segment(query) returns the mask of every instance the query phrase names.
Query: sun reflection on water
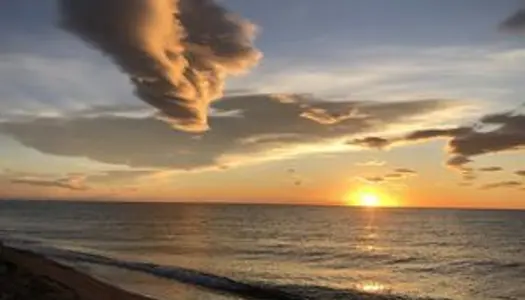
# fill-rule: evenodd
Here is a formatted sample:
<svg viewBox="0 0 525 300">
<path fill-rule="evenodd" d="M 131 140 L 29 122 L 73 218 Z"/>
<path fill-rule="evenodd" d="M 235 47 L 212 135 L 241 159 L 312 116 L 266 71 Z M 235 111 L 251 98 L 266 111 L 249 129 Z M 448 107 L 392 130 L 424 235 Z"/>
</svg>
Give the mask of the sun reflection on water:
<svg viewBox="0 0 525 300">
<path fill-rule="evenodd" d="M 382 292 L 386 290 L 386 287 L 383 285 L 379 283 L 375 282 L 365 282 L 367 283 L 362 283 L 357 286 L 359 290 L 361 290 L 365 292 L 374 293 L 378 293 Z"/>
</svg>

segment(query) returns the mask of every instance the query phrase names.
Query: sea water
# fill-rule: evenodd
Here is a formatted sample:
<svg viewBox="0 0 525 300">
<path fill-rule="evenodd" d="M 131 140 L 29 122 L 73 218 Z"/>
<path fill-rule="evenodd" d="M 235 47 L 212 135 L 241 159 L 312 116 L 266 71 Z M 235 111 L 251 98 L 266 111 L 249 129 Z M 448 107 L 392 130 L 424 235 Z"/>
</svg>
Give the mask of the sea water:
<svg viewBox="0 0 525 300">
<path fill-rule="evenodd" d="M 105 281 L 132 291 L 162 299 L 417 299 L 525 299 L 525 211 L 331 207 L 315 206 L 129 203 L 85 203 L 42 201 L 0 201 L 0 236 L 7 244 L 32 250 L 69 265 Z"/>
</svg>

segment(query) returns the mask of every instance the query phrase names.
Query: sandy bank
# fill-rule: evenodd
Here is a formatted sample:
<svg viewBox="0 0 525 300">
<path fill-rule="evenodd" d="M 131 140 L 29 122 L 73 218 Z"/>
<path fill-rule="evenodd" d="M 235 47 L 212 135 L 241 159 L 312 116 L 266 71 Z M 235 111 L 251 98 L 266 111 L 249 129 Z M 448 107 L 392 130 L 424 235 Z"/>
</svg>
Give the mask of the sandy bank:
<svg viewBox="0 0 525 300">
<path fill-rule="evenodd" d="M 0 299 L 4 300 L 67 300 L 71 299 L 82 300 L 153 300 L 150 298 L 128 292 L 102 282 L 87 275 L 79 272 L 70 267 L 62 265 L 37 254 L 28 251 L 11 248 L 0 244 Z"/>
</svg>

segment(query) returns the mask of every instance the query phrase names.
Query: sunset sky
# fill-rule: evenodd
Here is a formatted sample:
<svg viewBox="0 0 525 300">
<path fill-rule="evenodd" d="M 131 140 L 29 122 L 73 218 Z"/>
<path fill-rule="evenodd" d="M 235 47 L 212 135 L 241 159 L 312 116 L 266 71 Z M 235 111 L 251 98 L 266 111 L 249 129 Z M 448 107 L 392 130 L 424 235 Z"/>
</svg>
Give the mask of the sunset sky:
<svg viewBox="0 0 525 300">
<path fill-rule="evenodd" d="M 58 24 L 63 17 L 57 1 L 9 0 L 0 3 L 0 199 L 66 199 L 131 201 L 252 202 L 318 204 L 353 204 L 354 195 L 368 191 L 381 196 L 384 205 L 504 208 L 525 208 L 525 10 L 521 0 L 430 0 L 426 1 L 342 0 L 259 1 L 225 0 L 217 2 L 243 18 L 241 47 L 219 70 L 238 74 L 226 78 L 223 96 L 213 102 L 205 125 L 206 105 L 200 105 L 189 118 L 179 116 L 179 110 L 141 101 L 133 90 L 150 92 L 149 77 L 129 73 L 137 72 L 130 55 L 119 61 L 120 49 L 91 44 L 82 34 Z M 161 109 L 172 121 L 160 117 L 155 108 Z M 190 94 L 176 86 L 177 97 Z"/>
</svg>

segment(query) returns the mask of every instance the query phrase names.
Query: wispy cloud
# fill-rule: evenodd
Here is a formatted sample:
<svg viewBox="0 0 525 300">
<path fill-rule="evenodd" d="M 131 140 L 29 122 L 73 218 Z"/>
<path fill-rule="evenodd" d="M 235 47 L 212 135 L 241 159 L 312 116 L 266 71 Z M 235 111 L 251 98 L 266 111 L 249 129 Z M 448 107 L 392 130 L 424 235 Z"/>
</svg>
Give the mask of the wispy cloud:
<svg viewBox="0 0 525 300">
<path fill-rule="evenodd" d="M 464 181 L 473 181 L 477 179 L 478 177 L 478 176 L 472 173 L 464 173 L 462 177 Z"/>
<path fill-rule="evenodd" d="M 378 149 L 382 149 L 390 145 L 391 143 L 388 139 L 379 137 L 364 137 L 366 138 L 361 138 L 355 139 L 347 143 L 351 145 L 356 145 L 365 147 Z"/>
<path fill-rule="evenodd" d="M 496 172 L 503 171 L 503 168 L 495 166 L 491 166 L 493 167 L 487 167 L 479 168 L 478 170 L 482 172 Z"/>
<path fill-rule="evenodd" d="M 128 101 L 134 97 L 129 90 L 129 85 L 123 76 L 116 70 L 109 68 L 101 61 L 82 54 L 75 58 L 67 57 L 53 57 L 35 53 L 0 53 L 0 88 L 3 92 L 3 96 L 0 102 L 0 119 L 12 119 L 48 116 L 62 116 L 73 112 L 87 109 L 92 106 L 130 105 Z"/>
<path fill-rule="evenodd" d="M 361 162 L 356 163 L 357 166 L 370 167 L 378 167 L 383 166 L 387 164 L 386 161 L 378 160 L 371 160 L 367 161 Z"/>
<path fill-rule="evenodd" d="M 388 183 L 390 181 L 406 179 L 413 176 L 417 176 L 418 172 L 414 170 L 406 168 L 397 168 L 386 174 L 382 175 L 371 176 L 363 177 L 358 177 L 358 179 L 367 183 L 378 184 L 384 183 Z"/>
<path fill-rule="evenodd" d="M 492 183 L 481 186 L 480 189 L 487 190 L 502 188 L 511 188 L 518 187 L 522 186 L 522 183 L 517 181 L 504 181 L 502 182 Z"/>
<path fill-rule="evenodd" d="M 416 174 L 418 173 L 414 170 L 406 168 L 397 168 L 399 169 L 395 169 L 394 172 L 402 174 Z"/>
<path fill-rule="evenodd" d="M 449 97 L 487 101 L 510 102 L 518 100 L 508 91 L 524 91 L 523 87 L 513 83 L 513 79 L 519 78 L 522 71 L 521 65 L 525 62 L 525 50 L 520 48 L 498 47 L 466 47 L 435 47 L 431 48 L 397 47 L 362 48 L 345 51 L 344 55 L 339 53 L 327 54 L 324 60 L 303 60 L 282 58 L 275 59 L 271 57 L 266 58 L 265 63 L 258 71 L 246 77 L 231 80 L 231 87 L 248 88 L 256 91 L 276 93 L 313 93 L 326 97 L 345 99 L 350 95 L 358 99 L 384 99 L 390 101 L 405 99 L 412 99 Z"/>
<path fill-rule="evenodd" d="M 10 183 L 15 184 L 29 185 L 39 187 L 59 188 L 71 190 L 76 191 L 82 191 L 90 189 L 84 183 L 85 178 L 82 176 L 73 175 L 63 178 L 54 179 L 34 178 L 14 178 L 10 180 Z"/>
<path fill-rule="evenodd" d="M 378 184 L 379 184 L 385 181 L 385 178 L 384 178 L 380 176 L 372 176 L 368 177 L 360 177 L 361 180 L 367 183 Z"/>
</svg>

